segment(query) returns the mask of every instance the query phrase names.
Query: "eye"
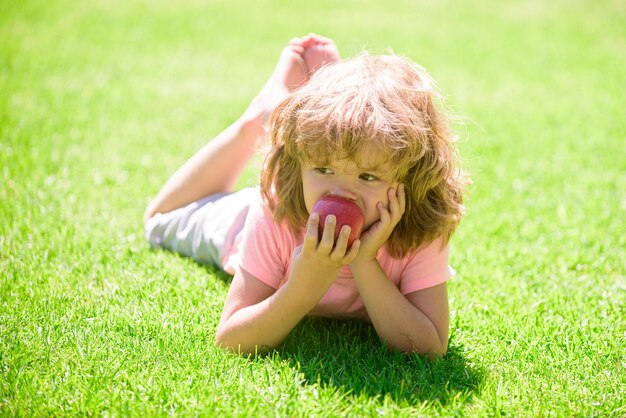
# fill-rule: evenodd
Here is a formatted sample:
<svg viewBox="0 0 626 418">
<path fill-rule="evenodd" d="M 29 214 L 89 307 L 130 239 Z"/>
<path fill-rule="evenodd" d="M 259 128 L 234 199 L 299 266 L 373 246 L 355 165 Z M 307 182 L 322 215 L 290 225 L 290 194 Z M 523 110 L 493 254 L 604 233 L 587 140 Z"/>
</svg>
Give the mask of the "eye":
<svg viewBox="0 0 626 418">
<path fill-rule="evenodd" d="M 316 171 L 322 174 L 333 174 L 333 173 L 332 169 L 325 167 L 319 167 L 315 168 Z"/>
<path fill-rule="evenodd" d="M 358 177 L 361 179 L 367 182 L 370 182 L 378 180 L 378 177 L 375 176 L 368 173 L 363 173 Z"/>
</svg>

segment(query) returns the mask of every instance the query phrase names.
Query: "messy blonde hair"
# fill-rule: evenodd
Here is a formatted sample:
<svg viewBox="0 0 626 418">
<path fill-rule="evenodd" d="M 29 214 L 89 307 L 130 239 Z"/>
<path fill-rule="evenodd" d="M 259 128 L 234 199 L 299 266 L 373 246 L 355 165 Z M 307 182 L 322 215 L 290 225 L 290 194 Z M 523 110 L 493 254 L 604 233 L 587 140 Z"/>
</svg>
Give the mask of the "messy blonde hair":
<svg viewBox="0 0 626 418">
<path fill-rule="evenodd" d="M 301 175 L 301 164 L 306 161 L 327 162 L 337 157 L 355 159 L 357 153 L 364 145 L 371 146 L 387 158 L 385 165 L 392 168 L 392 180 L 404 183 L 406 192 L 406 210 L 387 242 L 387 252 L 397 259 L 441 236 L 445 246 L 463 215 L 462 192 L 466 180 L 458 164 L 457 152 L 447 116 L 435 106 L 435 101 L 441 102 L 432 81 L 424 69 L 405 58 L 393 55 L 375 56 L 363 52 L 359 57 L 325 66 L 313 75 L 309 82 L 286 98 L 272 114 L 269 131 L 271 148 L 266 158 L 261 178 L 261 190 L 264 199 L 271 209 L 277 222 L 286 221 L 294 232 L 302 230 L 309 216 L 305 205 Z"/>
</svg>

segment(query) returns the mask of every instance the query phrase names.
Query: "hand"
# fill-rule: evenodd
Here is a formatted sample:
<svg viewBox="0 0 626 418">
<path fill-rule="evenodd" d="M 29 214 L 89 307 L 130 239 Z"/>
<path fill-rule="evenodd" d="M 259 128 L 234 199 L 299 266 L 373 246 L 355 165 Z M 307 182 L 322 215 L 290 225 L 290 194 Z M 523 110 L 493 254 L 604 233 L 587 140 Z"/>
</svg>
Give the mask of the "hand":
<svg viewBox="0 0 626 418">
<path fill-rule="evenodd" d="M 361 243 L 359 252 L 357 256 L 351 264 L 366 262 L 375 260 L 379 249 L 383 246 L 390 236 L 393 230 L 401 219 L 406 207 L 406 198 L 403 184 L 399 184 L 395 189 L 391 188 L 388 190 L 389 206 L 386 208 L 382 202 L 378 202 L 377 206 L 380 214 L 380 220 L 371 225 L 367 231 L 363 232 L 360 238 Z"/>
<path fill-rule="evenodd" d="M 346 225 L 342 227 L 336 242 L 334 238 L 336 219 L 334 215 L 327 215 L 322 236 L 318 243 L 318 234 L 319 214 L 313 213 L 309 218 L 303 244 L 295 249 L 292 258 L 292 267 L 289 280 L 315 287 L 327 289 L 335 279 L 341 267 L 350 264 L 355 258 L 360 250 L 358 240 L 354 242 L 351 248 L 347 249 L 350 227 Z"/>
</svg>

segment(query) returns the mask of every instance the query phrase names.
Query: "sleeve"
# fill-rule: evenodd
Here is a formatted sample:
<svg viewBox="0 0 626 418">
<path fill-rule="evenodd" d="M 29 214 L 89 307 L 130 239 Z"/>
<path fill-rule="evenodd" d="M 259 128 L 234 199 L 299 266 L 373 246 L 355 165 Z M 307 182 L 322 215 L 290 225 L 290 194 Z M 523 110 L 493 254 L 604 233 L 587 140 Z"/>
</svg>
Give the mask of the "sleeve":
<svg viewBox="0 0 626 418">
<path fill-rule="evenodd" d="M 408 257 L 407 263 L 402 272 L 400 284 L 400 291 L 404 295 L 438 285 L 447 281 L 454 272 L 450 267 L 448 263 L 449 259 L 449 246 L 442 247 L 442 242 L 440 238 L 425 246 L 418 249 Z"/>
<path fill-rule="evenodd" d="M 279 227 L 274 220 L 270 210 L 262 203 L 251 208 L 242 233 L 242 239 L 240 249 L 240 266 L 255 277 L 277 290 L 286 272 L 286 264 L 283 260 L 284 240 Z"/>
</svg>

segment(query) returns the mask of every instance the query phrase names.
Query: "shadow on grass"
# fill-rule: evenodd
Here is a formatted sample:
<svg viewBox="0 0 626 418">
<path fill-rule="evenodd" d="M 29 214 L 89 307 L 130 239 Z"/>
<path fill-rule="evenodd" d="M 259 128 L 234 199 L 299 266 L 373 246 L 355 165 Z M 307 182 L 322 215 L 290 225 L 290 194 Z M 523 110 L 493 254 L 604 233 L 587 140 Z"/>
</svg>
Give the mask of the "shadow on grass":
<svg viewBox="0 0 626 418">
<path fill-rule="evenodd" d="M 307 383 L 336 387 L 342 392 L 358 396 L 377 397 L 389 396 L 394 402 L 412 404 L 427 402 L 437 402 L 444 406 L 454 400 L 468 402 L 485 378 L 485 371 L 467 360 L 463 355 L 462 347 L 455 344 L 452 336 L 446 356 L 430 361 L 420 356 L 391 351 L 379 339 L 372 325 L 361 322 L 310 317 L 303 320 L 291 333 L 283 345 L 278 349 L 252 360 L 264 362 L 268 356 L 277 356 L 288 362 L 291 368 L 302 373 Z M 233 277 L 213 266 L 203 265 L 205 270 L 229 286 Z"/>
<path fill-rule="evenodd" d="M 468 401 L 484 379 L 485 372 L 476 366 L 469 364 L 462 354 L 462 348 L 451 342 L 447 355 L 434 361 L 429 361 L 417 355 L 408 355 L 390 350 L 381 343 L 372 326 L 361 322 L 332 320 L 317 318 L 306 318 L 291 334 L 284 344 L 276 353 L 282 358 L 290 362 L 293 368 L 303 373 L 308 383 L 334 386 L 349 393 L 371 397 L 384 397 L 388 395 L 396 402 L 412 404 L 435 401 L 444 405 L 455 399 Z"/>
</svg>

